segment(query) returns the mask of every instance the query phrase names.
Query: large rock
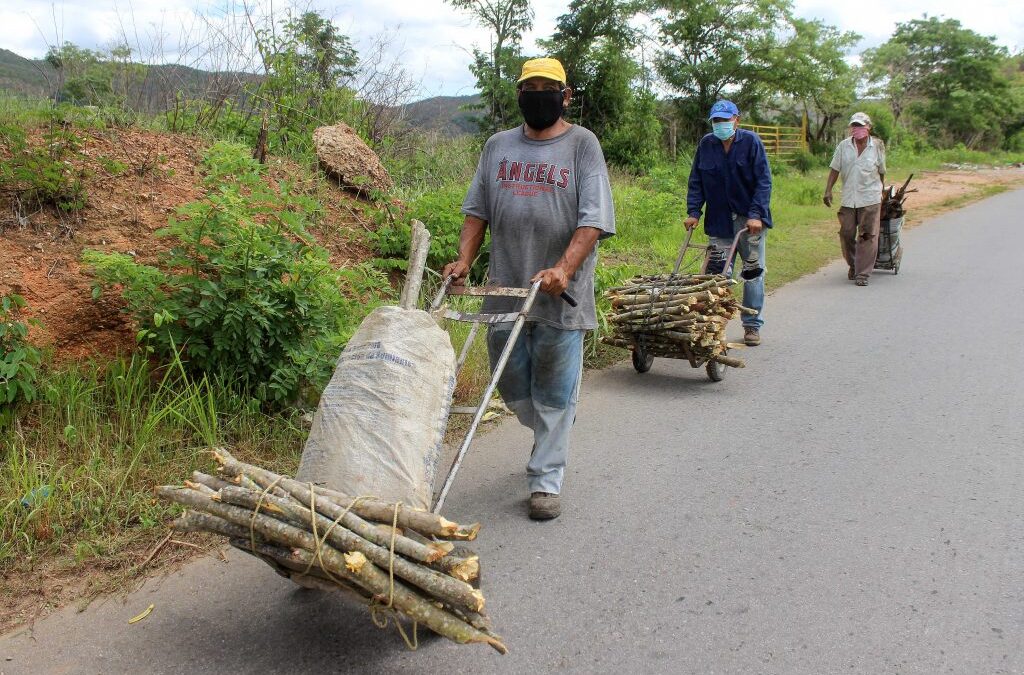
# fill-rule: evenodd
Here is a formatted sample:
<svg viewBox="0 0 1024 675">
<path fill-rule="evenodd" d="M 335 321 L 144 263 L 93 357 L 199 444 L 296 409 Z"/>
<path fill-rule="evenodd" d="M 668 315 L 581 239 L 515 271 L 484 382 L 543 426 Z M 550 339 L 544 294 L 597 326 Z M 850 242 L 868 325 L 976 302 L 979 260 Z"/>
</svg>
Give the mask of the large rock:
<svg viewBox="0 0 1024 675">
<path fill-rule="evenodd" d="M 365 195 L 375 191 L 387 192 L 393 188 L 393 181 L 375 153 L 363 142 L 352 128 L 343 123 L 317 128 L 313 135 L 314 145 L 321 165 L 326 172 L 338 180 L 343 188 Z"/>
</svg>

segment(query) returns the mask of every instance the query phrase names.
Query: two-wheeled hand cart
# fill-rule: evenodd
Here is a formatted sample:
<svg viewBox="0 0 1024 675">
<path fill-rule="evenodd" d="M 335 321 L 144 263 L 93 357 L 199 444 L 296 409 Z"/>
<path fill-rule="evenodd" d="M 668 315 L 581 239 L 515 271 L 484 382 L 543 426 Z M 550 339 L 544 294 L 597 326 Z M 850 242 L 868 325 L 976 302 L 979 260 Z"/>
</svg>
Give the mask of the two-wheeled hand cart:
<svg viewBox="0 0 1024 675">
<path fill-rule="evenodd" d="M 679 356 L 667 357 L 671 358 L 685 358 L 693 368 L 705 367 L 708 378 L 713 382 L 723 381 L 727 367 L 723 363 L 695 353 L 686 343 L 680 343 L 681 352 Z M 712 244 L 700 245 L 692 242 L 694 229 L 688 229 L 686 236 L 677 256 L 671 275 L 673 277 L 678 275 L 687 254 L 691 251 L 703 251 L 703 258 L 700 269 L 700 274 L 706 274 L 712 256 L 718 249 Z M 646 373 L 651 369 L 655 356 L 648 351 L 644 338 L 641 334 L 635 338 L 632 350 L 632 363 L 637 373 Z M 737 250 L 739 239 L 748 229 L 744 228 L 737 232 L 724 260 L 723 274 L 730 272 L 733 258 Z"/>
<path fill-rule="evenodd" d="M 899 274 L 904 250 L 901 241 L 902 228 L 905 220 L 905 211 L 904 204 L 909 193 L 918 191 L 916 189 L 908 190 L 907 188 L 914 175 L 910 174 L 904 184 L 898 188 L 894 185 L 888 186 L 885 191 L 885 196 L 881 204 L 878 246 L 875 262 L 873 268 L 877 270 L 891 270 L 895 276 Z"/>
</svg>

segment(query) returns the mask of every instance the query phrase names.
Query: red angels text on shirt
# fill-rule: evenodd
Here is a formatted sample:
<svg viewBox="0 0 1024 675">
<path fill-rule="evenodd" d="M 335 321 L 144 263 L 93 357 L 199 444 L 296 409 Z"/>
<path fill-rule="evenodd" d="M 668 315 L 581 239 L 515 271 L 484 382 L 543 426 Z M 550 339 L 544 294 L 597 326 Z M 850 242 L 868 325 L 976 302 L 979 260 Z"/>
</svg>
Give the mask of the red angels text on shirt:
<svg viewBox="0 0 1024 675">
<path fill-rule="evenodd" d="M 506 183 L 510 182 L 514 183 L 541 184 L 551 185 L 564 190 L 568 185 L 571 175 L 571 169 L 560 167 L 554 164 L 514 161 L 503 158 L 499 164 L 495 181 Z"/>
</svg>

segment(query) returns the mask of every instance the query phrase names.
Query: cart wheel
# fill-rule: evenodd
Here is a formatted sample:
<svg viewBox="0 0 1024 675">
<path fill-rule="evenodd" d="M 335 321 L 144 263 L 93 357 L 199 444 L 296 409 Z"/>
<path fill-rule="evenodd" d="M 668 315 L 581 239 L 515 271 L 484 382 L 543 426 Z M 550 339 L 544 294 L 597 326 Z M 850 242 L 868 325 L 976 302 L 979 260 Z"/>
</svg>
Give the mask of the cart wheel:
<svg viewBox="0 0 1024 675">
<path fill-rule="evenodd" d="M 654 360 L 654 356 L 647 353 L 645 349 L 639 345 L 635 345 L 632 354 L 632 362 L 635 369 L 638 373 L 645 373 L 649 371 L 652 366 Z"/>
<path fill-rule="evenodd" d="M 708 376 L 711 381 L 716 382 L 722 381 L 724 378 L 727 366 L 716 361 L 707 361 L 706 370 Z"/>
</svg>

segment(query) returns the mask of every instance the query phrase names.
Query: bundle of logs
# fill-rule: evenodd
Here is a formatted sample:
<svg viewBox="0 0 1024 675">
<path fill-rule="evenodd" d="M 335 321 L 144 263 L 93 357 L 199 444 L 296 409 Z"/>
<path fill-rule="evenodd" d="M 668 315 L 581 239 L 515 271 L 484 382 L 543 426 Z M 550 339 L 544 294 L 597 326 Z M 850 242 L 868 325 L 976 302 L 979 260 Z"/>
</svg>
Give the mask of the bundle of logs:
<svg viewBox="0 0 1024 675">
<path fill-rule="evenodd" d="M 390 611 L 394 611 L 458 643 L 485 643 L 504 654 L 508 649 L 492 631 L 491 623 L 484 611 L 484 596 L 472 583 L 478 580 L 480 568 L 478 556 L 451 543 L 475 539 L 480 525 L 463 526 L 432 513 L 366 497 L 351 497 L 311 483 L 303 483 L 233 458 L 226 450 L 215 450 L 219 476 L 195 472 L 183 486 L 162 486 L 156 489 L 159 496 L 189 509 L 173 523 L 179 531 L 205 531 L 226 537 L 232 546 L 260 558 L 297 583 L 308 587 L 345 591 L 371 610 L 375 622 L 385 626 Z"/>
<path fill-rule="evenodd" d="M 908 194 L 917 191 L 917 189 L 907 190 L 909 184 L 914 174 L 910 174 L 904 183 L 897 189 L 894 185 L 890 185 L 884 192 L 884 197 L 881 209 L 881 221 L 894 220 L 903 217 L 905 213 L 904 205 Z"/>
<path fill-rule="evenodd" d="M 611 300 L 612 312 L 608 319 L 614 331 L 601 340 L 607 344 L 632 349 L 639 345 L 650 356 L 689 360 L 693 363 L 711 360 L 740 369 L 746 364 L 741 360 L 727 355 L 728 345 L 725 334 L 728 321 L 741 313 L 756 313 L 740 305 L 730 289 L 737 282 L 722 275 L 703 274 L 697 275 L 662 274 L 633 277 L 626 285 L 609 289 L 606 296 Z"/>
</svg>

